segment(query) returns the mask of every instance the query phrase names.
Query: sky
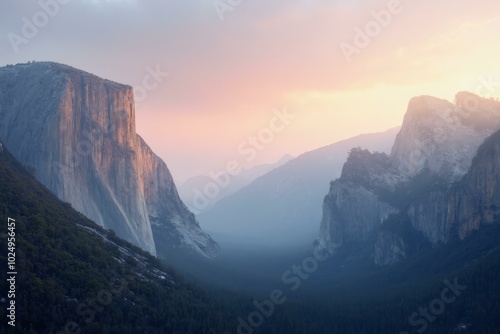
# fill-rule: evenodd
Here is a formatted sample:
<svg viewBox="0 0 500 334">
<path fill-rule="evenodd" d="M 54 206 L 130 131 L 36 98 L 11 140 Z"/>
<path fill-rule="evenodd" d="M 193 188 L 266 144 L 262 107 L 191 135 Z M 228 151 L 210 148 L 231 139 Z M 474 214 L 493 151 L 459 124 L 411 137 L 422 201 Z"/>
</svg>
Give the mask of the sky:
<svg viewBox="0 0 500 334">
<path fill-rule="evenodd" d="M 401 124 L 409 101 L 414 96 L 431 95 L 450 100 L 460 91 L 471 91 L 483 96 L 500 97 L 500 42 L 500 2 L 496 0 L 384 1 L 342 0 L 128 0 L 3 0 L 0 5 L 0 66 L 31 61 L 56 61 L 93 73 L 101 77 L 133 86 L 135 91 L 137 131 L 168 165 L 178 184 L 192 176 L 225 170 L 229 161 L 236 161 L 245 167 L 276 161 L 286 154 L 296 155 L 363 133 L 383 131 Z"/>
</svg>

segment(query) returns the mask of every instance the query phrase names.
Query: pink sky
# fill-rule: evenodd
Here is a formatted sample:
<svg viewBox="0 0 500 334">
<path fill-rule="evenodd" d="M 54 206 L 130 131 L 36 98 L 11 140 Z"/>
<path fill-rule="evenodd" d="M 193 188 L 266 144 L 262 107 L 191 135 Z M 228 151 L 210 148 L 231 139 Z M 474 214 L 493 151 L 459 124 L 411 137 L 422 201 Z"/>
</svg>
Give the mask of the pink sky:
<svg viewBox="0 0 500 334">
<path fill-rule="evenodd" d="M 158 67 L 170 73 L 136 108 L 137 130 L 167 163 L 177 181 L 202 173 L 221 170 L 229 160 L 242 160 L 248 165 L 277 161 L 285 153 L 296 155 L 362 133 L 381 131 L 400 124 L 410 97 L 426 94 L 451 99 L 460 90 L 477 91 L 482 95 L 500 97 L 500 87 L 480 87 L 482 78 L 500 81 L 499 60 L 500 4 L 497 0 L 469 1 L 401 1 L 398 13 L 392 15 L 389 23 L 373 36 L 369 45 L 347 61 L 340 48 L 341 43 L 353 44 L 356 28 L 364 29 L 373 18 L 371 12 L 387 9 L 392 1 L 377 1 L 245 0 L 221 21 L 210 0 L 176 1 L 90 1 L 76 0 L 64 7 L 34 39 L 17 53 L 13 52 L 6 38 L 1 43 L 0 65 L 31 60 L 54 60 L 86 70 L 103 77 L 134 86 L 140 85 L 149 67 Z M 276 111 L 285 108 L 296 117 L 259 151 L 255 158 L 247 162 L 237 149 L 251 136 L 267 131 Z M 3 31 L 20 31 L 21 17 L 33 15 L 39 8 L 25 0 L 7 5 L 10 15 L 0 14 Z"/>
</svg>

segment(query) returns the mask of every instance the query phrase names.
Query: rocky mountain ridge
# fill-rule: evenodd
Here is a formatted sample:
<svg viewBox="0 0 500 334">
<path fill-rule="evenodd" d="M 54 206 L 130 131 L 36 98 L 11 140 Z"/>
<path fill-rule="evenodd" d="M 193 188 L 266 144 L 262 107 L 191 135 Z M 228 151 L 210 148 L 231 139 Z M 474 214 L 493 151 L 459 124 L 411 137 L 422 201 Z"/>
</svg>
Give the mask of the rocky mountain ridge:
<svg viewBox="0 0 500 334">
<path fill-rule="evenodd" d="M 500 128 L 500 102 L 482 98 L 470 93 L 463 92 L 456 95 L 456 104 L 427 96 L 415 98 L 410 102 L 402 128 L 395 141 L 391 155 L 358 149 L 353 150 L 343 169 L 342 176 L 331 184 L 330 190 L 324 201 L 318 248 L 334 253 L 342 245 L 352 242 L 366 242 L 372 244 L 375 263 L 382 265 L 398 262 L 415 252 L 417 243 L 426 242 L 434 246 L 458 238 L 462 239 L 483 225 L 495 223 L 498 217 L 496 195 L 500 178 L 496 171 L 495 163 L 500 163 L 500 155 L 496 154 L 496 146 L 500 145 L 500 134 L 491 135 Z"/>
</svg>

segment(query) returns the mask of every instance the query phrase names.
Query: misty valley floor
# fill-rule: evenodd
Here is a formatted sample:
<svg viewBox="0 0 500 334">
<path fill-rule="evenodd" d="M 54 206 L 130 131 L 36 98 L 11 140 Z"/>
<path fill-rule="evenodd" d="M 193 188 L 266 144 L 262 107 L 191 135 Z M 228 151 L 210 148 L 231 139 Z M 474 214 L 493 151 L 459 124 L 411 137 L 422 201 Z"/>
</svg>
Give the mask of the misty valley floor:
<svg viewBox="0 0 500 334">
<path fill-rule="evenodd" d="M 191 262 L 189 266 L 179 264 L 179 269 L 223 303 L 230 299 L 238 300 L 240 307 L 239 314 L 235 322 L 239 327 L 239 333 L 326 333 L 406 333 L 426 332 L 431 333 L 497 333 L 500 325 L 494 314 L 500 305 L 497 299 L 500 287 L 498 276 L 500 265 L 500 249 L 497 248 L 500 229 L 495 226 L 478 232 L 464 242 L 455 242 L 440 248 L 429 247 L 418 256 L 404 263 L 390 267 L 380 267 L 373 265 L 367 250 L 357 245 L 349 245 L 336 255 L 314 265 L 312 249 L 282 251 L 271 254 L 267 252 L 238 252 L 234 250 L 222 255 L 215 263 Z M 442 295 L 448 303 L 441 302 Z"/>
</svg>

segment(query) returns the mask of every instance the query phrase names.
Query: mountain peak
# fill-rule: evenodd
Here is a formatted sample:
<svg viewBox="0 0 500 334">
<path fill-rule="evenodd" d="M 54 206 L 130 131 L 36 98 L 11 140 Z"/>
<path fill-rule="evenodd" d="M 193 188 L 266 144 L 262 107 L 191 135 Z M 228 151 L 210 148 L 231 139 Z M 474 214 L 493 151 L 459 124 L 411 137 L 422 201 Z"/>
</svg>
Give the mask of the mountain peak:
<svg viewBox="0 0 500 334">
<path fill-rule="evenodd" d="M 428 113 L 434 111 L 439 111 L 447 108 L 448 107 L 452 107 L 452 103 L 444 99 L 441 99 L 433 96 L 423 95 L 421 96 L 415 97 L 410 100 L 408 107 L 408 112 L 414 113 L 419 112 Z"/>
<path fill-rule="evenodd" d="M 478 147 L 487 136 L 500 127 L 500 102 L 483 98 L 469 92 L 461 92 L 456 95 L 456 103 L 428 96 L 422 96 L 414 98 L 410 101 L 403 125 L 393 148 L 391 155 L 397 167 L 409 176 L 414 176 L 425 168 L 451 179 L 457 180 L 464 175 L 470 166 L 473 157 Z"/>
</svg>

